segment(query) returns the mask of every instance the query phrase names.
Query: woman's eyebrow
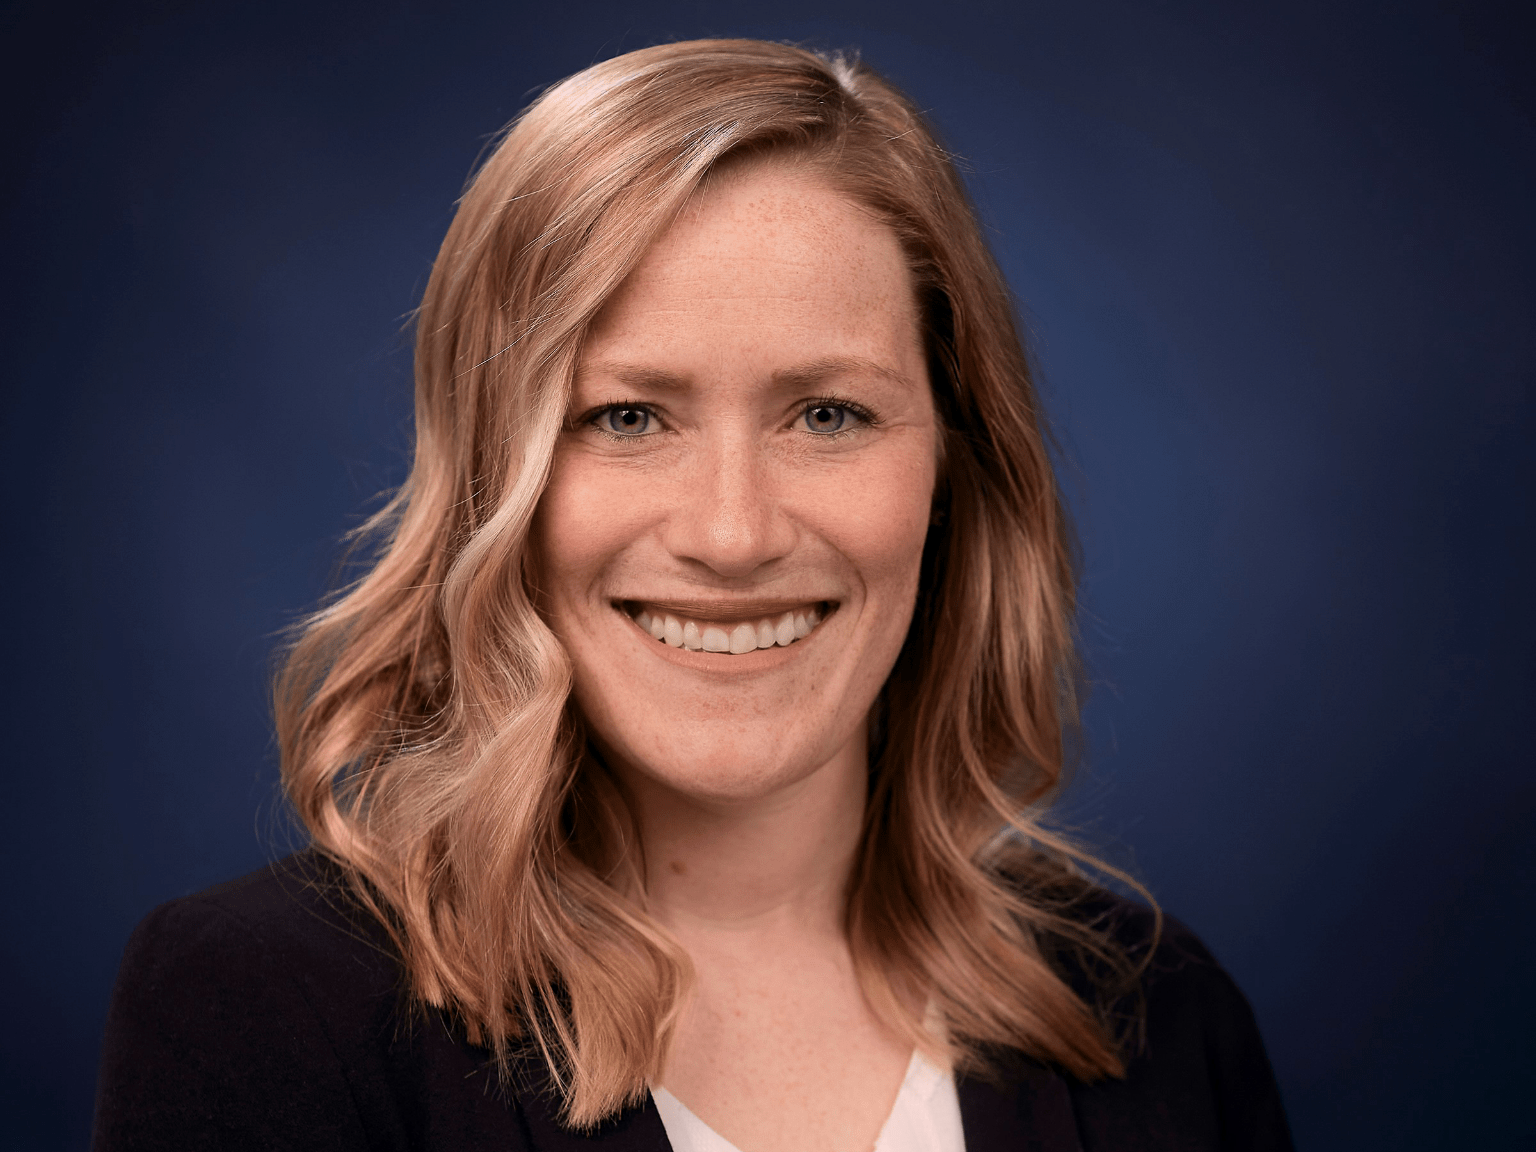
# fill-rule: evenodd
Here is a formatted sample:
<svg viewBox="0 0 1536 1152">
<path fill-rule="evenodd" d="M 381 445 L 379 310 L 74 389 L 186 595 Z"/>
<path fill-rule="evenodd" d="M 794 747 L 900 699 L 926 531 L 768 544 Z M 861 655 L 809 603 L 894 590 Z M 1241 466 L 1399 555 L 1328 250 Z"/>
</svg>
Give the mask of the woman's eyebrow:
<svg viewBox="0 0 1536 1152">
<path fill-rule="evenodd" d="M 779 388 L 786 390 L 813 388 L 831 378 L 841 376 L 876 376 L 902 387 L 913 386 L 909 377 L 892 367 L 870 358 L 854 355 L 839 355 L 819 358 L 803 364 L 780 369 L 772 374 L 772 382 Z M 674 393 L 688 389 L 694 382 L 690 376 L 657 368 L 616 361 L 600 360 L 581 364 L 576 371 L 576 384 L 588 383 L 595 377 L 601 377 L 633 388 Z"/>
<path fill-rule="evenodd" d="M 823 357 L 805 364 L 781 370 L 773 374 L 774 382 L 783 388 L 800 388 L 813 387 L 834 376 L 875 376 L 902 387 L 910 387 L 912 383 L 908 376 L 893 367 L 863 356 L 849 355 Z"/>
<path fill-rule="evenodd" d="M 593 377 L 602 377 L 633 388 L 664 392 L 678 392 L 687 389 L 692 381 L 685 375 L 651 367 L 629 364 L 623 362 L 598 360 L 594 362 L 579 364 L 574 381 L 577 386 L 591 381 Z"/>
</svg>

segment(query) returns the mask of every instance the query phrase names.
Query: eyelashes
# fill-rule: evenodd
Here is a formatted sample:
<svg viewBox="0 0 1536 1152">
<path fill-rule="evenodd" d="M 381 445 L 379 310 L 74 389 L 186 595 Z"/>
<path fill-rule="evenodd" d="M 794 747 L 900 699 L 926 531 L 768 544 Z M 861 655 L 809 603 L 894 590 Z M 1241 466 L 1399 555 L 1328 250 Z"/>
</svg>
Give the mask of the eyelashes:
<svg viewBox="0 0 1536 1152">
<path fill-rule="evenodd" d="M 841 439 L 864 427 L 878 425 L 878 418 L 861 404 L 839 397 L 829 396 L 805 400 L 799 407 L 791 426 L 817 439 Z M 576 425 L 590 427 L 610 440 L 633 441 L 648 438 L 666 429 L 654 408 L 646 403 L 626 401 L 602 406 L 592 410 L 578 420 Z"/>
</svg>

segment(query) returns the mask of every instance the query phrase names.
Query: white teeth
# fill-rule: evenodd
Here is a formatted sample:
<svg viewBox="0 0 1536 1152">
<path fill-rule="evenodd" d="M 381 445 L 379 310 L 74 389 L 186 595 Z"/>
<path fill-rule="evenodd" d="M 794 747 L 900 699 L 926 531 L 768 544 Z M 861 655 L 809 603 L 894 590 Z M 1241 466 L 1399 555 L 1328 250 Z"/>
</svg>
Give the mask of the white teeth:
<svg viewBox="0 0 1536 1152">
<path fill-rule="evenodd" d="M 822 614 L 817 607 L 787 612 L 778 617 L 729 625 L 702 623 L 636 606 L 632 617 L 640 628 L 655 639 L 675 648 L 741 655 L 756 650 L 788 645 L 807 636 L 821 622 Z"/>
<path fill-rule="evenodd" d="M 775 626 L 775 641 L 780 646 L 787 646 L 795 640 L 796 636 L 794 616 L 793 612 L 786 612 L 778 621 Z"/>
</svg>

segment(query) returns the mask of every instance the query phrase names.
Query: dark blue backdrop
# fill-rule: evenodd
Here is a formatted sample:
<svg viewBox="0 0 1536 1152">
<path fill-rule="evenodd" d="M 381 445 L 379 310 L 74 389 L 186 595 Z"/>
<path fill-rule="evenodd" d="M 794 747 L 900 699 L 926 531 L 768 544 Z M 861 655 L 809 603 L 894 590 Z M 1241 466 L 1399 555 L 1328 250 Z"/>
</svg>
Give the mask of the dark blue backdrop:
<svg viewBox="0 0 1536 1152">
<path fill-rule="evenodd" d="M 264 690 L 273 634 L 321 594 L 343 533 L 403 471 L 409 423 L 408 348 L 399 333 L 477 150 L 535 89 L 604 56 L 661 39 L 723 32 L 857 47 L 916 95 L 964 157 L 999 254 L 1029 313 L 1085 549 L 1085 639 L 1095 678 L 1088 763 L 1066 807 L 1207 939 L 1254 1000 L 1304 1149 L 1532 1148 L 1530 910 L 1536 887 L 1530 718 L 1536 120 L 1529 31 L 1513 6 L 1394 3 L 907 3 L 819 0 L 709 4 L 267 3 L 10 6 L 4 9 L 5 244 L 6 754 L 0 857 L 5 883 L 0 1143 L 24 1148 L 80 1147 L 86 1139 L 98 1038 L 116 961 L 131 925 L 156 903 L 250 869 L 283 848 Z"/>
</svg>

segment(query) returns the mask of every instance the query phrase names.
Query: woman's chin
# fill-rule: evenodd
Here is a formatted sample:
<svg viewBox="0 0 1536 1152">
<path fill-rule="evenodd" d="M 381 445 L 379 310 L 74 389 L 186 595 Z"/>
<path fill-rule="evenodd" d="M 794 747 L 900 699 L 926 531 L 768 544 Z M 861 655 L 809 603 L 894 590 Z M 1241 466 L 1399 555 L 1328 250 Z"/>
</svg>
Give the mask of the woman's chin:
<svg viewBox="0 0 1536 1152">
<path fill-rule="evenodd" d="M 850 758 L 852 752 L 863 763 L 862 729 L 856 734 L 861 746 L 854 750 L 849 739 L 788 738 L 777 728 L 705 723 L 693 726 L 686 740 L 652 739 L 643 746 L 601 744 L 605 758 L 632 790 L 663 793 L 707 807 L 736 807 L 764 802 L 795 790 L 824 769 Z"/>
</svg>

